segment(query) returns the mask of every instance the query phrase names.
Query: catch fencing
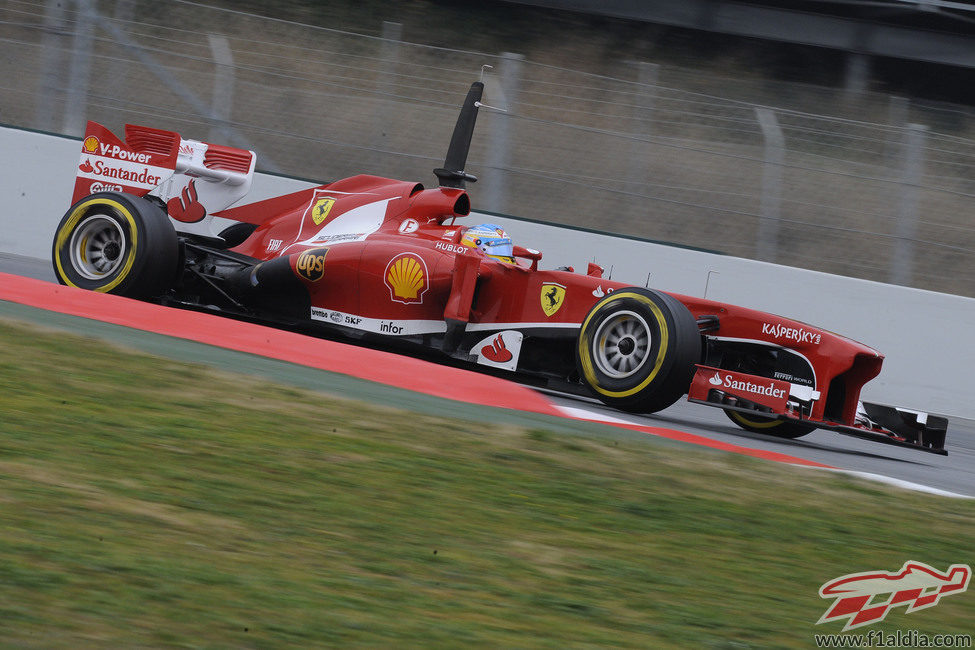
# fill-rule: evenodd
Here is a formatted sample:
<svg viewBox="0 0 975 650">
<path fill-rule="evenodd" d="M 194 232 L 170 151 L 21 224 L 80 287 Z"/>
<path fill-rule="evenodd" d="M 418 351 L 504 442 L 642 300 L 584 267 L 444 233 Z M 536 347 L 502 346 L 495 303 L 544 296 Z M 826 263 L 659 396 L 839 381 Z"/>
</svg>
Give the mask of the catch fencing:
<svg viewBox="0 0 975 650">
<path fill-rule="evenodd" d="M 411 44 L 396 23 L 383 23 L 378 38 L 181 1 L 7 0 L 0 10 L 0 123 L 80 136 L 88 118 L 119 132 L 126 122 L 176 130 L 186 137 L 250 148 L 259 153 L 258 169 L 324 181 L 364 172 L 435 184 L 431 170 L 441 164 L 462 97 L 488 64 L 504 92 L 484 101 L 507 111 L 482 110 L 467 168 L 481 180 L 468 189 L 480 210 L 600 230 L 826 272 L 975 297 L 975 198 L 973 116 L 968 107 L 924 104 L 877 93 L 858 93 L 753 77 L 727 76 L 649 62 L 577 58 L 563 66 L 539 63 L 517 53 L 484 53 Z M 544 250 L 546 242 L 522 242 Z"/>
</svg>

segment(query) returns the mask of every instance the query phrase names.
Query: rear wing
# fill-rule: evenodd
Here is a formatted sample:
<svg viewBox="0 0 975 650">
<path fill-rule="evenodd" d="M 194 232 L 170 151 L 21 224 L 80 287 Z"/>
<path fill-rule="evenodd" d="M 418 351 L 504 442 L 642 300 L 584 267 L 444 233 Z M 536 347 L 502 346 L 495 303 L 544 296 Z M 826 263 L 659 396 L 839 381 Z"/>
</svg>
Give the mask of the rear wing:
<svg viewBox="0 0 975 650">
<path fill-rule="evenodd" d="M 234 204 L 250 190 L 256 162 L 255 152 L 205 142 L 183 139 L 178 133 L 141 126 L 126 125 L 124 142 L 99 123 L 88 121 L 72 199 L 72 204 L 92 193 L 107 191 L 125 192 L 137 196 L 155 196 L 162 200 L 178 231 L 211 235 L 209 216 Z"/>
</svg>

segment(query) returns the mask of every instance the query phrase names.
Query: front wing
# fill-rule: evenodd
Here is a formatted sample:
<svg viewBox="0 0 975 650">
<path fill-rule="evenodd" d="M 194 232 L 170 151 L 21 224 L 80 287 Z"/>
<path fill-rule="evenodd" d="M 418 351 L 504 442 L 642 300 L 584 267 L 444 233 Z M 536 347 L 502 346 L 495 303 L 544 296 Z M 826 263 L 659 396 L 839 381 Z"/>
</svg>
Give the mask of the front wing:
<svg viewBox="0 0 975 650">
<path fill-rule="evenodd" d="M 788 382 L 699 365 L 687 395 L 690 402 L 782 420 L 800 421 L 816 427 L 867 440 L 943 455 L 948 455 L 944 447 L 948 423 L 947 419 L 912 410 L 870 403 L 860 403 L 855 420 L 849 423 L 813 419 L 809 417 L 811 401 L 820 398 L 818 392 L 794 386 Z"/>
</svg>

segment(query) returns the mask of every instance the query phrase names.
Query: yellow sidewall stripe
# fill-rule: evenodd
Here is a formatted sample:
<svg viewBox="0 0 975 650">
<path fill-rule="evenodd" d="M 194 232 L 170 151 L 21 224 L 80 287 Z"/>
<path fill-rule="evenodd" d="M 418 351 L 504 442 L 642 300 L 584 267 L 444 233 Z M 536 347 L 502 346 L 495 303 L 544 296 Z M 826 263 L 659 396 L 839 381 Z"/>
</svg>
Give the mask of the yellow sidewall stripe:
<svg viewBox="0 0 975 650">
<path fill-rule="evenodd" d="M 89 201 L 85 201 L 77 205 L 63 225 L 58 230 L 55 243 L 55 262 L 59 278 L 69 286 L 77 287 L 66 274 L 62 266 L 61 258 L 65 245 L 69 241 L 71 232 L 78 223 L 92 206 L 107 205 L 113 208 L 128 222 L 131 243 L 124 266 L 110 283 L 93 289 L 98 292 L 109 292 L 126 278 L 134 262 L 137 249 L 137 228 L 134 218 L 129 210 L 119 202 L 109 199 L 99 198 Z"/>
<path fill-rule="evenodd" d="M 623 291 L 617 291 L 605 299 L 598 309 L 593 309 L 584 321 L 580 330 L 579 343 L 579 355 L 584 376 L 591 387 L 599 393 L 608 397 L 618 398 L 629 397 L 641 391 L 656 378 L 666 357 L 669 338 L 669 331 L 665 317 L 659 306 L 645 295 Z M 653 368 L 645 379 L 638 385 L 630 389 L 619 391 L 612 391 L 601 387 L 593 365 L 586 341 L 586 333 L 593 316 L 605 306 L 616 300 L 620 300 L 626 298 L 633 299 L 648 306 L 656 320 L 659 330 L 659 345 L 658 352 Z"/>
<path fill-rule="evenodd" d="M 782 425 L 784 421 L 782 420 L 751 420 L 737 411 L 728 411 L 732 418 L 743 425 L 754 428 L 763 429 L 770 429 Z"/>
</svg>

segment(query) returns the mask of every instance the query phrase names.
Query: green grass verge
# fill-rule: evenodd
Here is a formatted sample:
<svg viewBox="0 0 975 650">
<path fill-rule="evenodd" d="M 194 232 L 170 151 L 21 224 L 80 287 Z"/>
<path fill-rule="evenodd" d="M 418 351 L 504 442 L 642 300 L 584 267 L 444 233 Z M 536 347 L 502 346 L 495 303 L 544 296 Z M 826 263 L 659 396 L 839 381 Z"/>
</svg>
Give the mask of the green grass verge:
<svg viewBox="0 0 975 650">
<path fill-rule="evenodd" d="M 651 440 L 588 438 L 553 430 L 498 426 L 407 413 L 109 347 L 102 342 L 5 322 L 0 327 L 0 637 L 12 647 L 296 647 L 350 645 L 406 647 L 542 647 L 585 646 L 673 647 L 809 647 L 815 633 L 839 631 L 839 624 L 813 625 L 829 604 L 816 593 L 823 582 L 848 572 L 896 569 L 911 558 L 939 567 L 972 561 L 974 503 L 897 491 L 853 479 Z M 967 634 L 975 617 L 975 595 L 964 593 L 913 615 L 895 609 L 879 628 Z"/>
</svg>

